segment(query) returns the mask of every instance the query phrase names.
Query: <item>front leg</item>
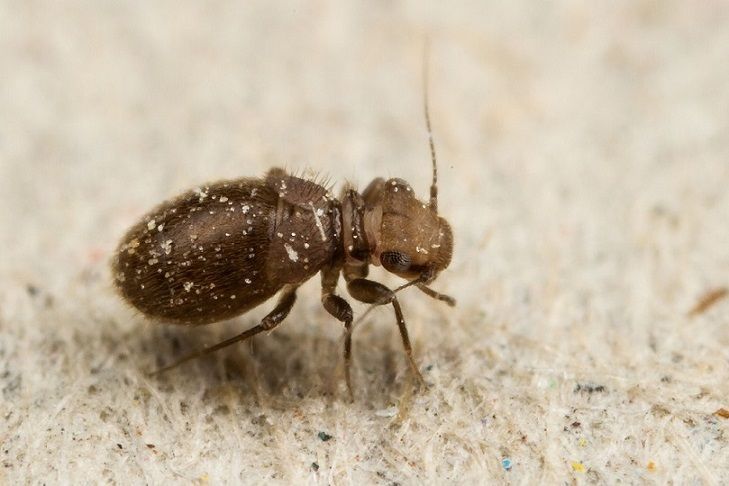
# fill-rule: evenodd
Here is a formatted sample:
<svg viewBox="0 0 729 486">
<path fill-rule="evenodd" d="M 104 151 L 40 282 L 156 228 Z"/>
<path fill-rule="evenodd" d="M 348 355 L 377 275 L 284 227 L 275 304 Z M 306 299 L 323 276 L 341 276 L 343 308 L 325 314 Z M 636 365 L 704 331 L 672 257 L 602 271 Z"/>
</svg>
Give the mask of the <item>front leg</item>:
<svg viewBox="0 0 729 486">
<path fill-rule="evenodd" d="M 356 299 L 364 303 L 380 305 L 392 304 L 393 306 L 402 341 L 409 363 L 411 370 L 421 385 L 426 384 L 413 357 L 413 352 L 403 314 L 398 300 L 395 294 L 392 290 L 380 283 L 363 278 L 355 278 L 347 283 L 348 292 Z"/>
</svg>

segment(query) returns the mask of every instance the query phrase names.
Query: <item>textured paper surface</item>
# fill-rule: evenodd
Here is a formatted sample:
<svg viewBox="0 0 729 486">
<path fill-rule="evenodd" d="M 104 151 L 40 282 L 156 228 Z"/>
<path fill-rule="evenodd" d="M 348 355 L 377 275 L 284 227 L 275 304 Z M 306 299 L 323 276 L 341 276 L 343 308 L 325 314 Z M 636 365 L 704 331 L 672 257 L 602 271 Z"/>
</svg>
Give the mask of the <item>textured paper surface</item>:
<svg viewBox="0 0 729 486">
<path fill-rule="evenodd" d="M 471 484 L 655 483 L 716 484 L 729 482 L 729 420 L 716 411 L 729 408 L 729 298 L 688 316 L 706 293 L 729 285 L 729 29 L 729 6 L 724 2 L 379 2 L 79 2 L 1 2 L 0 19 L 0 482 L 6 484 L 108 483 Z M 433 286 L 458 298 L 453 310 L 415 291 L 403 292 L 402 302 L 420 366 L 430 388 L 414 394 L 391 308 L 372 313 L 354 334 L 355 403 L 347 403 L 341 376 L 341 326 L 320 307 L 318 276 L 303 287 L 289 320 L 270 335 L 186 365 L 155 379 L 147 371 L 258 323 L 270 304 L 232 321 L 194 329 L 161 326 L 128 309 L 112 291 L 107 260 L 125 229 L 156 203 L 209 180 L 261 175 L 271 166 L 326 174 L 338 190 L 346 179 L 363 188 L 375 176 L 406 178 L 425 198 L 430 174 L 421 98 L 421 49 L 426 31 L 432 39 L 431 110 L 440 163 L 441 213 L 452 222 L 456 239 L 454 261 Z M 401 282 L 374 270 L 373 276 L 394 287 Z"/>
</svg>

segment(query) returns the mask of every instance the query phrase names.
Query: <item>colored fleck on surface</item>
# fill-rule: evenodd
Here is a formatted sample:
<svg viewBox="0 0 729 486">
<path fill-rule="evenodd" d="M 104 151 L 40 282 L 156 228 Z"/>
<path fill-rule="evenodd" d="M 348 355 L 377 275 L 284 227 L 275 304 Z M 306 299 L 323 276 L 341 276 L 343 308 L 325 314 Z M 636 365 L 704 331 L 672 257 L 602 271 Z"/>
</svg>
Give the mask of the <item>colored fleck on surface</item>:
<svg viewBox="0 0 729 486">
<path fill-rule="evenodd" d="M 512 468 L 512 461 L 508 458 L 504 458 L 502 461 L 502 467 L 505 469 L 503 470 L 510 471 Z"/>
<path fill-rule="evenodd" d="M 654 462 L 653 461 L 649 461 L 647 464 L 646 469 L 647 467 L 648 471 L 653 472 L 656 470 L 656 466 Z"/>
<path fill-rule="evenodd" d="M 587 444 L 587 440 L 583 437 L 582 437 L 578 439 L 578 445 L 581 447 L 585 447 Z"/>
<path fill-rule="evenodd" d="M 729 410 L 725 408 L 721 408 L 714 412 L 714 415 L 725 419 L 729 419 Z"/>
<path fill-rule="evenodd" d="M 729 289 L 722 287 L 707 292 L 703 295 L 701 297 L 695 305 L 687 314 L 692 317 L 703 313 L 721 300 L 729 295 Z"/>
<path fill-rule="evenodd" d="M 314 471 L 318 471 L 319 469 L 319 467 L 318 463 L 314 462 L 312 462 L 311 465 L 311 469 Z"/>
<path fill-rule="evenodd" d="M 323 441 L 326 442 L 333 438 L 333 436 L 328 434 L 325 432 L 322 431 L 318 433 L 318 438 Z"/>
<path fill-rule="evenodd" d="M 584 473 L 585 471 L 585 467 L 582 463 L 578 462 L 572 462 L 571 465 L 572 469 L 576 472 L 580 473 Z"/>
</svg>

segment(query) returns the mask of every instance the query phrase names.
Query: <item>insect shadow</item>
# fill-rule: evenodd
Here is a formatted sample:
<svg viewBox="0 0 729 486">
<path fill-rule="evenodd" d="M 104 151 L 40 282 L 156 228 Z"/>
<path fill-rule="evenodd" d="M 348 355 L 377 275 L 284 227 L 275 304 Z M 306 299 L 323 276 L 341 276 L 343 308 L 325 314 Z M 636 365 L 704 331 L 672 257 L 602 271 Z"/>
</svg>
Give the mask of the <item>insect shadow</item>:
<svg viewBox="0 0 729 486">
<path fill-rule="evenodd" d="M 162 375 L 158 378 L 160 387 L 187 388 L 191 394 L 203 387 L 212 389 L 234 384 L 241 396 L 250 397 L 251 402 L 311 397 L 336 397 L 342 394 L 343 364 L 340 359 L 342 337 L 335 328 L 330 332 L 322 332 L 328 326 L 325 315 L 312 318 L 293 318 L 289 326 L 265 336 L 258 336 L 243 345 L 198 359 L 185 374 L 185 380 L 174 374 Z M 408 373 L 403 371 L 397 347 L 397 337 L 388 326 L 366 325 L 356 332 L 361 343 L 355 359 L 361 366 L 356 373 L 362 382 L 361 395 L 366 401 L 388 403 L 400 391 L 393 385 L 401 381 L 404 387 L 410 380 Z M 186 355 L 187 350 L 206 342 L 214 343 L 233 329 L 256 322 L 255 317 L 226 321 L 215 329 L 154 326 L 151 332 L 137 333 L 137 343 L 129 343 L 141 352 L 154 354 L 155 363 L 140 364 L 140 372 Z"/>
</svg>

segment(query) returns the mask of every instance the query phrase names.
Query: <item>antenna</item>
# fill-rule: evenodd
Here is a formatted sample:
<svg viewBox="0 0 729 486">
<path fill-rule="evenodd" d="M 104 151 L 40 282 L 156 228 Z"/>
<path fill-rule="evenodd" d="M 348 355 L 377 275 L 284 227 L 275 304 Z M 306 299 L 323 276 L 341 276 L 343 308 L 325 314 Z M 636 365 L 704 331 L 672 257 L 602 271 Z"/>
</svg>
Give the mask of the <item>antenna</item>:
<svg viewBox="0 0 729 486">
<path fill-rule="evenodd" d="M 423 70 L 422 74 L 423 78 L 423 98 L 424 112 L 430 150 L 432 163 L 432 183 L 430 189 L 430 208 L 437 213 L 437 200 L 438 196 L 437 181 L 437 165 L 435 147 L 432 132 L 429 111 L 429 62 L 430 40 L 426 37 L 423 54 Z"/>
</svg>

